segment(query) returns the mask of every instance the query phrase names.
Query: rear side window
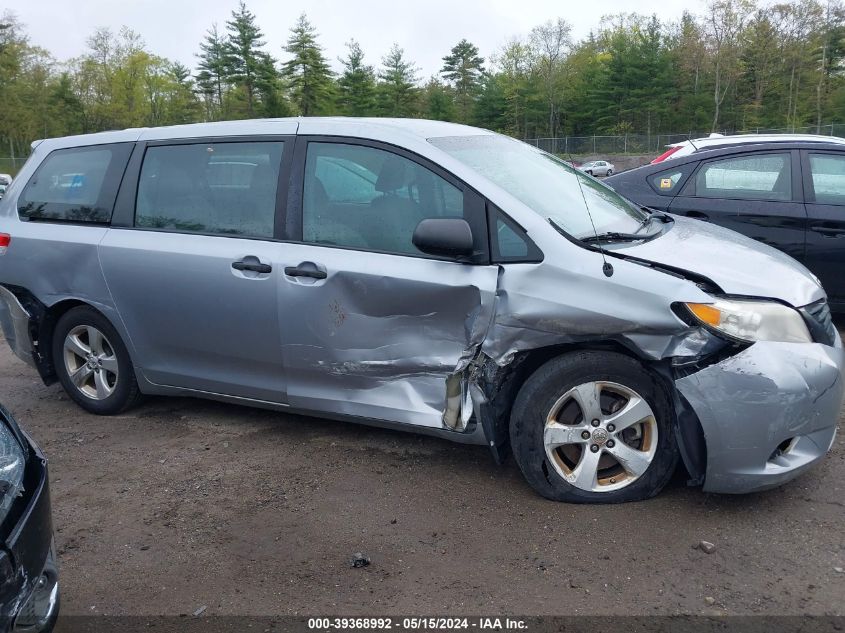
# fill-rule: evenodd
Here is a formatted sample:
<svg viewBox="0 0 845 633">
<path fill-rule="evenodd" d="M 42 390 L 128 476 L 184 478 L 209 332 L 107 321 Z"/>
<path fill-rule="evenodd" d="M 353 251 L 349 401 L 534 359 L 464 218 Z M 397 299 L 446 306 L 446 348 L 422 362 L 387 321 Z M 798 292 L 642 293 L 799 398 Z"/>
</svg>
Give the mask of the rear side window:
<svg viewBox="0 0 845 633">
<path fill-rule="evenodd" d="M 149 147 L 144 156 L 137 193 L 135 223 L 136 227 L 211 234 L 266 238 L 273 238 L 277 189 L 284 142 L 201 143 Z"/>
<path fill-rule="evenodd" d="M 702 165 L 695 178 L 695 195 L 700 197 L 755 199 L 762 200 L 792 200 L 791 157 L 790 153 L 778 154 L 751 155 L 709 162 Z"/>
<path fill-rule="evenodd" d="M 845 205 L 845 156 L 828 154 L 810 154 L 809 158 L 815 202 L 822 204 L 839 205 Z"/>
<path fill-rule="evenodd" d="M 64 222 L 100 223 L 105 224 L 110 222 L 116 195 L 132 147 L 132 143 L 124 143 L 57 150 L 49 154 L 26 185 L 18 200 L 18 211 L 21 219 Z"/>
<path fill-rule="evenodd" d="M 674 167 L 653 175 L 649 177 L 649 183 L 656 193 L 663 195 L 676 195 L 683 185 L 687 177 L 697 163 L 690 163 L 688 164 Z"/>
</svg>

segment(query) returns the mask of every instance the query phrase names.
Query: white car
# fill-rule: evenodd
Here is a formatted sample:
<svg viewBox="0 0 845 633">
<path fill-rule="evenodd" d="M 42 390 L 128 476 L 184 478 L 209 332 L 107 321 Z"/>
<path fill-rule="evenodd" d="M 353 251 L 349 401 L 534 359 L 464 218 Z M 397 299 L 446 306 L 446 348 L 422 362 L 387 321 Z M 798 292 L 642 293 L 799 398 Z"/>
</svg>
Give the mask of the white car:
<svg viewBox="0 0 845 633">
<path fill-rule="evenodd" d="M 579 168 L 580 170 L 592 176 L 611 176 L 614 172 L 614 165 L 609 162 L 601 160 L 591 161 L 582 164 Z"/>
<path fill-rule="evenodd" d="M 830 136 L 807 134 L 743 134 L 726 136 L 714 133 L 707 137 L 688 140 L 668 145 L 664 153 L 652 160 L 650 164 L 656 164 L 671 159 L 687 156 L 704 149 L 712 149 L 739 144 L 752 144 L 802 141 L 836 143 L 845 144 L 845 138 Z"/>
</svg>

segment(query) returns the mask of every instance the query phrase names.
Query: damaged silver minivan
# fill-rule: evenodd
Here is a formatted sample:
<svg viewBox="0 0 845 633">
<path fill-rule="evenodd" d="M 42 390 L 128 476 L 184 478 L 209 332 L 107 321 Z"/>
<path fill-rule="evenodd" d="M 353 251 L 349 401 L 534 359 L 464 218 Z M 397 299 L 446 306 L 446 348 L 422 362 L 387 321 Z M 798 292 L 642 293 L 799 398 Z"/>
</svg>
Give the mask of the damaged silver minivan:
<svg viewBox="0 0 845 633">
<path fill-rule="evenodd" d="M 716 492 L 746 492 L 778 486 L 820 460 L 833 443 L 843 395 L 843 349 L 817 278 L 781 252 L 715 226 L 638 208 L 590 177 L 528 145 L 484 130 L 434 121 L 376 119 L 306 118 L 230 122 L 122 131 L 41 141 L 0 204 L 0 319 L 8 344 L 49 383 L 59 380 L 75 402 L 94 414 L 115 414 L 147 394 L 198 396 L 416 431 L 489 446 L 498 461 L 511 451 L 530 485 L 546 498 L 578 502 L 617 502 L 651 497 L 664 486 L 681 459 L 694 483 Z"/>
</svg>

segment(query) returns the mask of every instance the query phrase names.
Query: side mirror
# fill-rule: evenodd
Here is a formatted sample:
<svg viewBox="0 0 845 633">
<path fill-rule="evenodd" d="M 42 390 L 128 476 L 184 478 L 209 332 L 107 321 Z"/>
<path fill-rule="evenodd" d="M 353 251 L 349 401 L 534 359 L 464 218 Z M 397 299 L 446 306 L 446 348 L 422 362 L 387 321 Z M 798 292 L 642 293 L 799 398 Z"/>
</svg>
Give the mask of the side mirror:
<svg viewBox="0 0 845 633">
<path fill-rule="evenodd" d="M 470 256 L 474 253 L 472 232 L 470 226 L 466 220 L 454 218 L 430 218 L 423 220 L 417 225 L 412 238 L 413 243 L 421 252 L 432 255 L 458 258 Z"/>
</svg>

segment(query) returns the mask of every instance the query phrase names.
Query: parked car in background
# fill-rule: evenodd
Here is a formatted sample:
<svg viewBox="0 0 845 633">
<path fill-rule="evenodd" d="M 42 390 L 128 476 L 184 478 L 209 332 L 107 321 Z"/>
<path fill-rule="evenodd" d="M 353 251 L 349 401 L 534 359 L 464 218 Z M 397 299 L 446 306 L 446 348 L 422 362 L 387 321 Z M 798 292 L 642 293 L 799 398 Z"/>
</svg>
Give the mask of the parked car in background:
<svg viewBox="0 0 845 633">
<path fill-rule="evenodd" d="M 4 174 L 0 173 L 0 184 L 8 185 L 11 184 L 12 180 L 12 176 L 9 174 Z"/>
<path fill-rule="evenodd" d="M 783 251 L 804 264 L 819 278 L 828 295 L 830 307 L 837 311 L 845 310 L 845 144 L 824 140 L 763 143 L 750 145 L 735 145 L 718 149 L 700 151 L 681 158 L 628 171 L 608 179 L 607 183 L 622 195 L 640 205 L 706 221 L 726 227 Z"/>
<path fill-rule="evenodd" d="M 701 151 L 741 145 L 771 143 L 822 142 L 840 144 L 845 145 L 845 139 L 838 137 L 807 134 L 752 134 L 726 135 L 714 133 L 707 137 L 686 140 L 668 145 L 666 151 L 651 161 L 653 165 L 668 160 L 686 157 L 696 152 Z"/>
<path fill-rule="evenodd" d="M 7 185 L 5 184 L 0 184 L 0 200 L 4 196 L 7 189 Z"/>
<path fill-rule="evenodd" d="M 46 140 L 36 145 L 11 194 L 0 202 L 0 323 L 15 354 L 34 367 L 47 384 L 59 380 L 73 401 L 94 414 L 115 414 L 135 404 L 141 395 L 191 395 L 431 434 L 455 441 L 486 445 L 500 461 L 510 449 L 531 487 L 548 498 L 576 502 L 622 502 L 657 495 L 682 458 L 693 483 L 715 492 L 747 492 L 778 486 L 817 463 L 831 447 L 842 403 L 845 356 L 818 281 L 792 257 L 723 228 L 634 206 L 607 186 L 532 146 L 485 130 L 438 121 L 307 117 L 128 130 Z"/>
<path fill-rule="evenodd" d="M 0 406 L 0 506 L 0 538 L 3 546 L 0 550 L 0 630 L 4 633 L 47 633 L 53 629 L 59 611 L 59 589 L 52 526 L 47 463 L 38 448 L 20 428 L 7 410 Z"/>
<path fill-rule="evenodd" d="M 591 161 L 584 163 L 577 168 L 591 176 L 611 176 L 614 172 L 614 164 L 601 160 L 596 161 Z"/>
</svg>

